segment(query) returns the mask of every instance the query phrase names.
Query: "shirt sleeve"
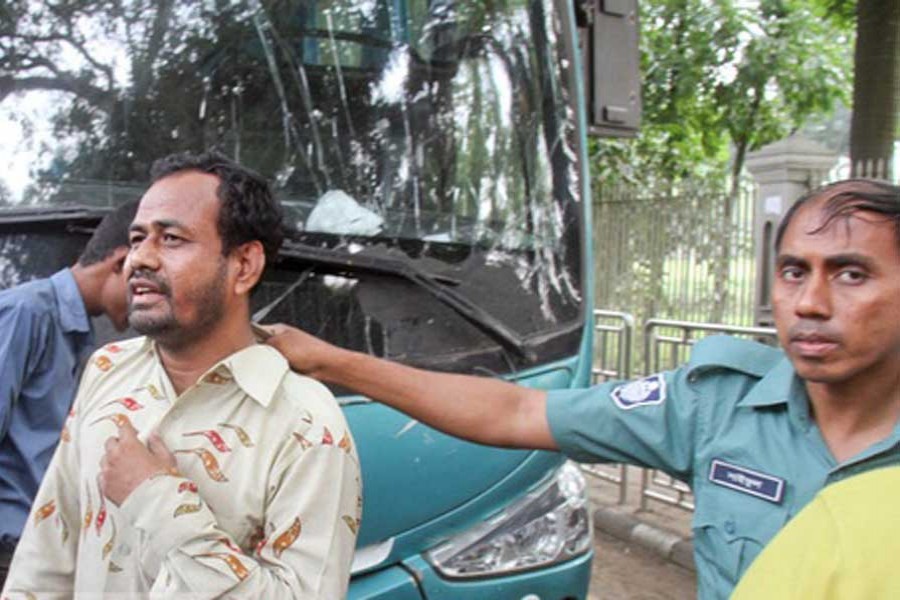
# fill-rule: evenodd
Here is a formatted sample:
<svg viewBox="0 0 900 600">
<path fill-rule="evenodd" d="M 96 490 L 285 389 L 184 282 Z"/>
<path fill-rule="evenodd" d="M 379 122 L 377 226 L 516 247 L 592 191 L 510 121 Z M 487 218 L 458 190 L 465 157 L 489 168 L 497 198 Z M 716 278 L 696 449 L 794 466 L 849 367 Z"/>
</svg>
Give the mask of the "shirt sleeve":
<svg viewBox="0 0 900 600">
<path fill-rule="evenodd" d="M 87 369 L 61 434 L 61 438 L 37 494 L 13 559 L 3 591 L 2 598 L 35 597 L 53 599 L 68 599 L 73 598 L 77 548 L 81 527 L 80 497 L 79 492 L 80 473 L 79 452 L 84 398 L 90 396 L 85 391 L 94 379 Z"/>
<path fill-rule="evenodd" d="M 173 597 L 177 594 L 190 593 L 192 598 L 200 598 L 335 599 L 344 597 L 347 589 L 361 506 L 359 466 L 354 455 L 334 445 L 318 445 L 303 449 L 299 444 L 289 444 L 272 469 L 272 493 L 266 508 L 265 537 L 250 554 L 241 550 L 232 538 L 218 526 L 215 515 L 201 497 L 196 504 L 187 503 L 177 489 L 187 481 L 182 477 L 162 476 L 144 482 L 126 499 L 121 508 L 123 515 L 143 534 L 145 542 L 141 563 L 145 573 L 156 574 L 151 592 Z"/>
<path fill-rule="evenodd" d="M 40 339 L 40 332 L 33 314 L 19 303 L 0 307 L 0 440 L 4 439 L 9 429 L 13 405 L 20 394 L 27 376 L 30 358 L 41 353 L 43 349 Z"/>
<path fill-rule="evenodd" d="M 693 469 L 698 407 L 696 395 L 687 380 L 687 369 L 683 368 L 628 382 L 607 382 L 587 389 L 549 391 L 547 403 L 547 417 L 553 437 L 563 453 L 580 462 L 622 462 L 662 470 L 684 481 L 689 480 Z"/>
</svg>

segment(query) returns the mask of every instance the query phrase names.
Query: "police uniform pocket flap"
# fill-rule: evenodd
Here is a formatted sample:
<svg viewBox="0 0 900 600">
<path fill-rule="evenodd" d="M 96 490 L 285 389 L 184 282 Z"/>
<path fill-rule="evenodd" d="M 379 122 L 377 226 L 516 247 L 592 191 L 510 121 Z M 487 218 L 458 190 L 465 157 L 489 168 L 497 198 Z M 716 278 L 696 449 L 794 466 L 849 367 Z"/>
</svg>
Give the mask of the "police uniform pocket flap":
<svg viewBox="0 0 900 600">
<path fill-rule="evenodd" d="M 736 501 L 732 498 L 723 502 L 722 500 L 710 509 L 698 511 L 695 515 L 693 526 L 694 530 L 694 541 L 699 559 L 713 565 L 730 581 L 734 584 L 767 543 L 786 523 L 786 511 L 781 507 L 750 499 Z"/>
<path fill-rule="evenodd" d="M 764 546 L 784 525 L 787 519 L 785 511 L 777 509 L 758 510 L 742 504 L 731 509 L 722 511 L 708 512 L 703 516 L 698 515 L 694 519 L 693 527 L 695 531 L 710 528 L 714 529 L 724 542 L 731 543 L 740 540 L 748 540 Z"/>
<path fill-rule="evenodd" d="M 728 480 L 735 485 L 723 485 L 714 478 L 724 479 L 724 473 L 716 473 L 711 469 L 709 478 L 701 484 L 706 489 L 696 495 L 702 498 L 694 515 L 694 544 L 701 559 L 716 565 L 729 580 L 734 581 L 750 564 L 787 521 L 789 513 L 785 502 L 773 502 L 773 498 L 782 498 L 785 492 L 783 487 L 776 493 L 772 493 L 775 487 L 764 485 L 757 485 L 758 481 Z"/>
<path fill-rule="evenodd" d="M 697 483 L 703 487 L 698 496 L 703 495 L 703 502 L 695 513 L 694 524 L 695 529 L 709 527 L 715 528 L 726 542 L 744 539 L 765 543 L 783 526 L 788 517 L 787 505 L 784 501 L 787 490 L 785 480 L 779 476 L 717 458 L 712 460 L 705 480 Z"/>
</svg>

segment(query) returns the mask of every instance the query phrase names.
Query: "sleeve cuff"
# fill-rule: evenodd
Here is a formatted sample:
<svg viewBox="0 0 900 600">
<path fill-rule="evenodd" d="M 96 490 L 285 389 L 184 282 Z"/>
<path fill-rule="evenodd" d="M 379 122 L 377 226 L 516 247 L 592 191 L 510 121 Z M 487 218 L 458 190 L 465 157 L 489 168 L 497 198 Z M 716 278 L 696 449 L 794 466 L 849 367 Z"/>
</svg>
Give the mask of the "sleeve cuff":
<svg viewBox="0 0 900 600">
<path fill-rule="evenodd" d="M 571 401 L 572 396 L 581 393 L 581 390 L 551 390 L 547 392 L 546 415 L 551 434 L 560 452 L 573 460 L 584 462 L 593 458 L 587 453 L 582 451 L 581 447 L 572 443 L 571 439 L 577 430 L 570 421 L 575 415 Z"/>
</svg>

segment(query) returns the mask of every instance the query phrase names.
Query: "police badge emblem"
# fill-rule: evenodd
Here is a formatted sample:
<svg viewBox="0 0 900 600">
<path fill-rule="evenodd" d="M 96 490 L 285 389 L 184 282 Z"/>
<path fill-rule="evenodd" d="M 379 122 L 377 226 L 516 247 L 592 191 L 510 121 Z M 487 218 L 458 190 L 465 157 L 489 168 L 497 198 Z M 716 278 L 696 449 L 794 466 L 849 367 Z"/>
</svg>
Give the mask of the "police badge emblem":
<svg viewBox="0 0 900 600">
<path fill-rule="evenodd" d="M 611 392 L 611 396 L 616 405 L 623 410 L 628 410 L 639 406 L 654 405 L 663 403 L 666 397 L 666 383 L 662 374 L 656 374 L 644 378 L 616 386 Z"/>
</svg>

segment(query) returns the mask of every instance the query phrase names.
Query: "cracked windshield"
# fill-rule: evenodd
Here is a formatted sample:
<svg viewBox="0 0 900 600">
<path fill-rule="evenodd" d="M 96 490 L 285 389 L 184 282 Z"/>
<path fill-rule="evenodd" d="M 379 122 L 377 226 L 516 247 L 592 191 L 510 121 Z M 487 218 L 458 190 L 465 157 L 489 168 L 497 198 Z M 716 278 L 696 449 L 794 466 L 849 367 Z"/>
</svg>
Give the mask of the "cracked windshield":
<svg viewBox="0 0 900 600">
<path fill-rule="evenodd" d="M 72 207 L 103 208 L 141 196 L 152 161 L 175 151 L 216 148 L 270 178 L 296 232 L 254 302 L 259 315 L 300 325 L 340 344 L 424 364 L 450 354 L 457 363 L 471 359 L 491 370 L 507 371 L 569 350 L 581 320 L 579 164 L 571 145 L 576 127 L 564 84 L 569 64 L 551 4 L 542 2 L 495 2 L 486 7 L 451 1 L 264 2 L 90 1 L 43 3 L 13 0 L 0 8 L 0 131 L 6 140 L 0 155 L 0 204 L 4 211 Z M 0 251 L 4 285 L 15 284 L 17 269 L 32 242 L 26 234 L 4 237 Z"/>
</svg>

